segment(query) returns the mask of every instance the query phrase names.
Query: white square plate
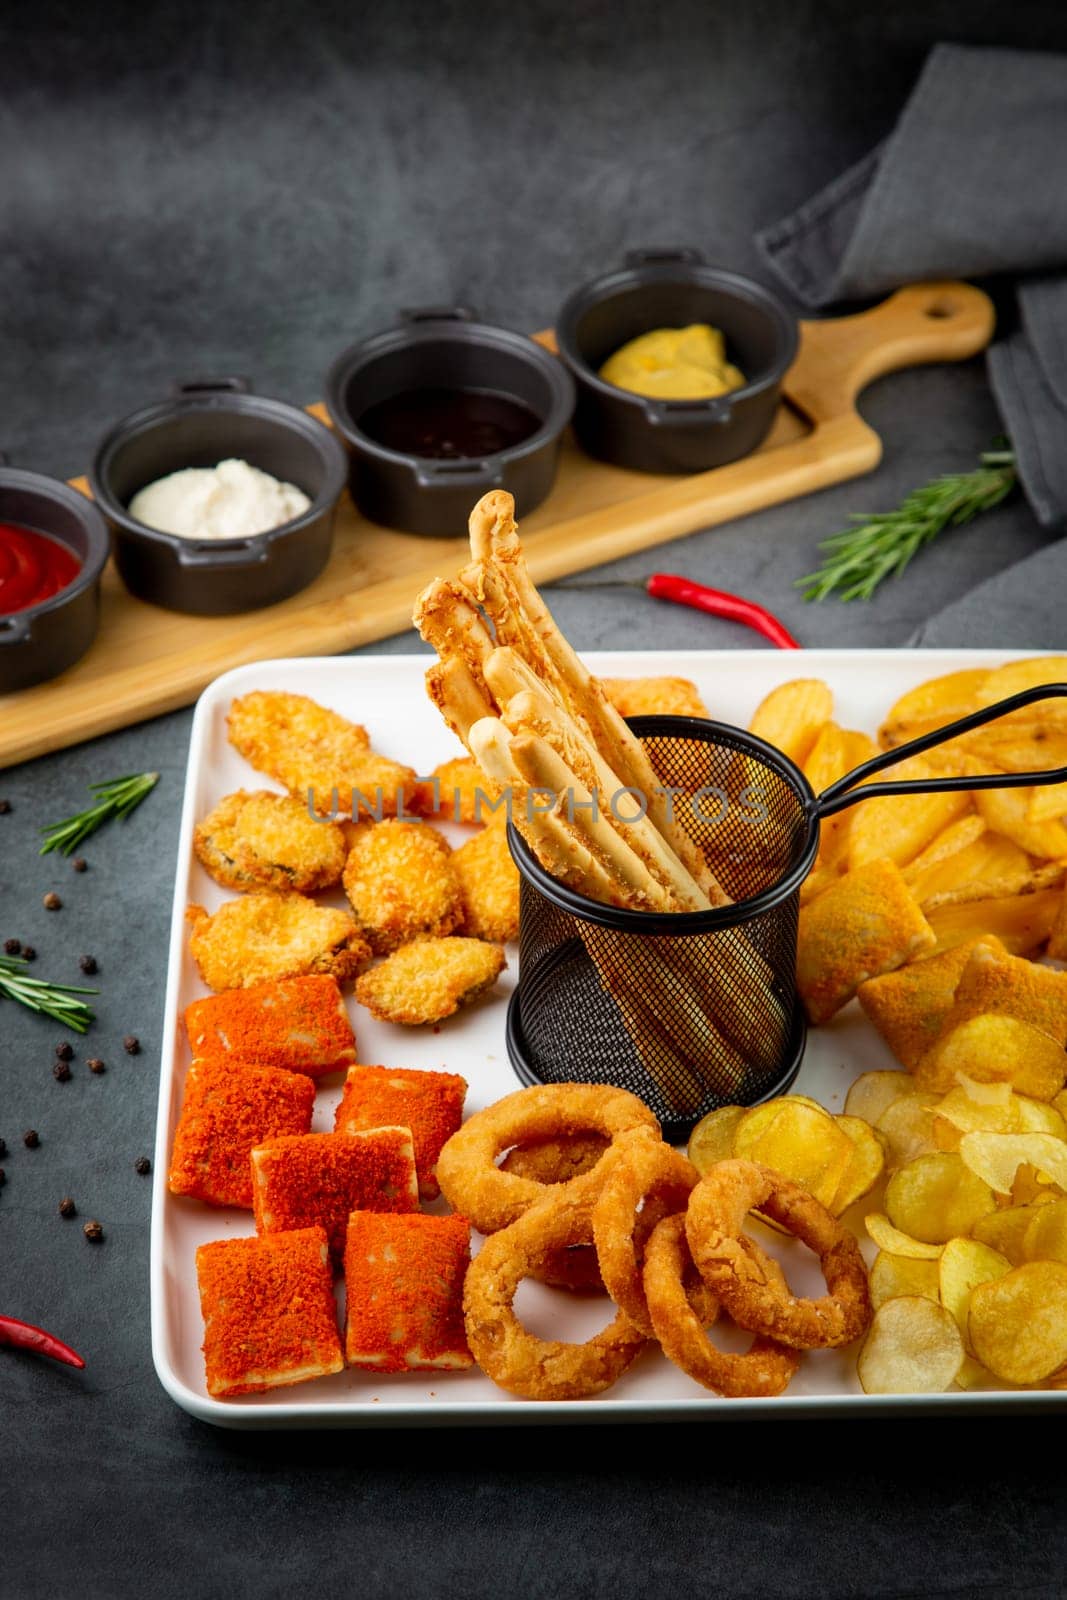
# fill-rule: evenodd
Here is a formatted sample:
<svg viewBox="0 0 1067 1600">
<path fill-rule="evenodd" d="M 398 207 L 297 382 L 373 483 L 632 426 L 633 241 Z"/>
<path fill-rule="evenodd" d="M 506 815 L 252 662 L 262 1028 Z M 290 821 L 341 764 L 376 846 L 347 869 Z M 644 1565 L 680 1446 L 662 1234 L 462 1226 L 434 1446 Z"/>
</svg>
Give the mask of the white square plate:
<svg viewBox="0 0 1067 1600">
<path fill-rule="evenodd" d="M 566 1403 L 528 1402 L 507 1395 L 479 1372 L 378 1375 L 352 1370 L 313 1382 L 228 1401 L 210 1398 L 205 1387 L 194 1254 L 203 1241 L 254 1232 L 250 1212 L 214 1209 L 167 1193 L 166 1174 L 189 1052 L 180 1018 L 185 1005 L 206 992 L 188 952 L 184 915 L 191 900 L 215 909 L 227 896 L 209 879 L 192 854 L 192 827 L 222 796 L 241 786 L 267 787 L 227 743 L 225 717 L 232 698 L 255 688 L 303 692 L 366 726 L 377 749 L 426 773 L 459 750 L 423 691 L 428 657 L 415 655 L 268 661 L 230 671 L 210 686 L 199 700 L 193 725 L 181 829 L 169 962 L 154 1173 L 151 1281 L 153 1355 L 160 1381 L 178 1404 L 200 1419 L 231 1427 L 335 1427 L 695 1420 L 723 1416 L 1064 1408 L 1067 1392 L 975 1390 L 934 1396 L 867 1397 L 858 1389 L 854 1349 L 807 1353 L 786 1395 L 772 1399 L 721 1399 L 703 1390 L 650 1347 L 615 1386 L 592 1400 Z M 758 702 L 774 686 L 796 676 L 822 677 L 833 687 L 838 721 L 873 733 L 893 701 L 912 685 L 940 673 L 1017 658 L 1022 652 L 972 651 L 812 650 L 801 653 L 757 650 L 720 652 L 618 652 L 588 655 L 592 670 L 612 677 L 675 673 L 695 680 L 716 719 L 745 726 Z M 509 951 L 510 968 L 494 992 L 434 1031 L 381 1024 L 350 1000 L 361 1062 L 458 1071 L 470 1082 L 467 1112 L 479 1109 L 519 1086 L 504 1048 L 506 1003 L 515 979 L 517 952 Z M 824 1028 L 812 1030 L 796 1089 L 838 1112 L 858 1072 L 897 1065 L 854 1003 Z M 517 1305 L 533 1331 L 582 1340 L 606 1322 L 605 1304 L 526 1284 Z M 811 1258 L 767 1233 L 764 1242 L 785 1259 L 798 1292 L 819 1292 Z M 314 1128 L 329 1130 L 340 1088 L 318 1092 Z M 457 842 L 470 830 L 447 828 Z"/>
</svg>

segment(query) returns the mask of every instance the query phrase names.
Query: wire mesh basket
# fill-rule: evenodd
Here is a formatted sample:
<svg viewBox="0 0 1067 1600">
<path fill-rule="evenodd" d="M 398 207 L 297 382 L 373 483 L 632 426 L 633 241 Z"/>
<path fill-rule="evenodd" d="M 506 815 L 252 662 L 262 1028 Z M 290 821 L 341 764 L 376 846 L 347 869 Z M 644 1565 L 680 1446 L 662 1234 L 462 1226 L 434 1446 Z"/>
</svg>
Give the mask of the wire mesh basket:
<svg viewBox="0 0 1067 1600">
<path fill-rule="evenodd" d="M 1038 699 L 1067 695 L 1067 684 L 1032 689 L 872 759 L 817 796 L 798 767 L 774 747 L 737 727 L 691 717 L 640 717 L 630 721 L 673 805 L 675 816 L 701 849 L 733 903 L 698 912 L 646 913 L 594 901 L 549 874 L 512 823 L 507 835 L 520 875 L 520 955 L 518 983 L 509 1007 L 507 1043 L 513 1068 L 524 1083 L 603 1082 L 629 1090 L 650 1104 L 669 1138 L 683 1139 L 701 1116 L 723 1104 L 752 1105 L 786 1091 L 799 1070 L 807 1033 L 795 981 L 800 888 L 818 854 L 821 820 L 860 800 L 886 794 L 935 792 L 1065 781 L 1067 771 L 935 777 L 882 784 L 869 781 L 883 769 Z"/>
</svg>

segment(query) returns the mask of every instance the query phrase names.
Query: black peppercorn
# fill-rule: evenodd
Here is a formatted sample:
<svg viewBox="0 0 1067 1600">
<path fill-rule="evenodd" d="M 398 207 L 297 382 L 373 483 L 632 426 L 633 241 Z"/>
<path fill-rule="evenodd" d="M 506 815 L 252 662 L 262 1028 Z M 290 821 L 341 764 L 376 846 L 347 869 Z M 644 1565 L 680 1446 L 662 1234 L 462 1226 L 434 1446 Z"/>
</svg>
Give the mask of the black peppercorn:
<svg viewBox="0 0 1067 1600">
<path fill-rule="evenodd" d="M 76 1206 L 72 1197 L 66 1196 L 59 1203 L 58 1209 L 61 1216 L 68 1219 L 76 1215 Z"/>
<path fill-rule="evenodd" d="M 4 941 L 4 951 L 7 955 L 16 956 L 20 954 L 22 948 L 21 943 L 17 938 L 10 938 Z"/>
<path fill-rule="evenodd" d="M 150 1173 L 151 1169 L 151 1162 L 146 1156 L 140 1156 L 134 1164 L 135 1170 L 139 1175 L 146 1175 Z"/>
<path fill-rule="evenodd" d="M 87 1240 L 94 1243 L 102 1240 L 104 1236 L 104 1231 L 99 1221 L 95 1220 L 90 1220 L 83 1225 L 83 1231 Z"/>
<path fill-rule="evenodd" d="M 29 1149 L 35 1149 L 39 1147 L 40 1141 L 38 1133 L 35 1129 L 27 1129 L 23 1135 L 23 1143 Z"/>
<path fill-rule="evenodd" d="M 5 799 L 0 799 L 0 813 L 5 815 L 10 813 L 12 809 L 10 802 Z"/>
<path fill-rule="evenodd" d="M 3 1168 L 0 1168 L 0 1187 L 3 1187 L 6 1182 L 6 1174 Z"/>
<path fill-rule="evenodd" d="M 75 872 L 82 873 L 87 870 L 88 863 L 84 858 L 76 857 L 73 860 L 72 865 Z"/>
<path fill-rule="evenodd" d="M 1 1136 L 0 1139 L 0 1159 L 7 1155 L 8 1149 L 6 1142 Z"/>
<path fill-rule="evenodd" d="M 128 1055 L 137 1055 L 140 1051 L 141 1046 L 138 1037 L 131 1035 L 124 1036 L 123 1045 L 124 1049 Z"/>
<path fill-rule="evenodd" d="M 54 911 L 62 908 L 62 901 L 58 894 L 53 891 L 49 891 L 43 898 L 43 905 L 46 910 Z"/>
<path fill-rule="evenodd" d="M 98 1075 L 106 1072 L 106 1064 L 101 1058 L 89 1058 L 86 1064 L 91 1072 Z"/>
<path fill-rule="evenodd" d="M 55 1046 L 55 1055 L 60 1060 L 69 1062 L 74 1056 L 74 1051 L 72 1045 L 67 1041 L 62 1041 Z"/>
<path fill-rule="evenodd" d="M 79 957 L 79 966 L 82 972 L 88 975 L 95 975 L 99 969 L 95 958 L 91 955 L 86 954 Z"/>
<path fill-rule="evenodd" d="M 36 959 L 36 952 L 35 948 L 29 945 L 25 945 L 22 950 L 22 955 L 25 961 L 29 962 Z"/>
<path fill-rule="evenodd" d="M 67 1082 L 71 1077 L 70 1067 L 65 1060 L 57 1060 L 53 1066 L 53 1076 L 60 1082 Z"/>
</svg>

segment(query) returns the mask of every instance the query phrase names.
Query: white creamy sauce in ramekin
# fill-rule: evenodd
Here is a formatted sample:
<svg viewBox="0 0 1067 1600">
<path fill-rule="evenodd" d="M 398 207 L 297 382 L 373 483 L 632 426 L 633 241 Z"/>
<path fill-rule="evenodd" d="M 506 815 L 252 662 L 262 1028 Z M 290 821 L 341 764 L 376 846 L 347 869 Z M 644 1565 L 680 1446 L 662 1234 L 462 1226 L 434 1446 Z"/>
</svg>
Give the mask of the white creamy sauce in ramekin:
<svg viewBox="0 0 1067 1600">
<path fill-rule="evenodd" d="M 269 531 L 301 515 L 311 505 L 308 496 L 295 486 L 281 481 L 242 460 L 228 458 L 212 468 L 189 468 L 176 471 L 141 489 L 130 502 L 129 514 L 149 528 L 189 539 L 235 539 Z"/>
</svg>

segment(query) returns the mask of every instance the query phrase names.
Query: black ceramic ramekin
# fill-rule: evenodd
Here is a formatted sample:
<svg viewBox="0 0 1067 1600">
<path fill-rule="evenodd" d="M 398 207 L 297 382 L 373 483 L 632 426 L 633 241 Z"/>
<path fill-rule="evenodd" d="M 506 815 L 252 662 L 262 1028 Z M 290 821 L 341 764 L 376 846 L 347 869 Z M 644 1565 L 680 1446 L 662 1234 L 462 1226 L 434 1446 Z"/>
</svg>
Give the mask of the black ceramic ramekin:
<svg viewBox="0 0 1067 1600">
<path fill-rule="evenodd" d="M 249 392 L 245 379 L 226 379 L 178 384 L 171 399 L 138 410 L 117 423 L 99 444 L 90 473 L 92 492 L 112 527 L 116 566 L 127 587 L 137 597 L 172 610 L 199 615 L 222 615 L 259 609 L 282 600 L 306 587 L 324 568 L 330 556 L 336 505 L 345 485 L 346 465 L 343 447 L 326 426 L 296 406 Z M 241 539 L 197 541 L 154 530 L 129 515 L 128 504 L 140 489 L 181 468 L 214 466 L 228 458 L 238 458 L 302 490 L 312 502 L 307 511 L 277 528 Z"/>
<path fill-rule="evenodd" d="M 348 348 L 331 367 L 326 380 L 326 401 L 331 418 L 350 450 L 350 490 L 359 509 L 374 522 L 420 534 L 453 537 L 464 533 L 473 501 L 491 489 L 505 489 L 514 496 L 518 517 L 527 514 L 546 498 L 555 480 L 562 434 L 574 408 L 574 387 L 562 363 L 531 339 L 503 328 L 475 321 L 464 307 L 405 312 L 399 325 Z M 403 393 L 428 388 L 485 390 L 522 402 L 541 423 L 527 440 L 479 459 L 437 460 L 385 448 L 361 430 L 358 419 L 372 406 Z"/>
<path fill-rule="evenodd" d="M 660 474 L 704 471 L 745 456 L 762 441 L 774 420 L 782 379 L 795 357 L 798 338 L 795 320 L 777 298 L 754 281 L 709 265 L 698 250 L 630 252 L 623 268 L 589 282 L 569 297 L 558 316 L 556 332 L 560 354 L 574 377 L 578 394 L 573 426 L 579 443 L 590 455 L 630 468 Z M 708 323 L 724 332 L 729 357 L 745 375 L 745 386 L 727 394 L 703 400 L 666 401 L 637 395 L 601 379 L 597 372 L 609 356 L 637 335 L 662 327 L 682 327 L 695 323 Z"/>
<path fill-rule="evenodd" d="M 66 588 L 36 606 L 0 618 L 0 694 L 16 691 L 56 676 L 81 658 L 93 641 L 98 626 L 100 577 L 109 555 L 110 542 L 106 521 L 87 497 L 63 483 L 38 474 L 0 465 L 0 520 L 46 534 L 68 547 L 81 562 L 80 572 Z"/>
</svg>

